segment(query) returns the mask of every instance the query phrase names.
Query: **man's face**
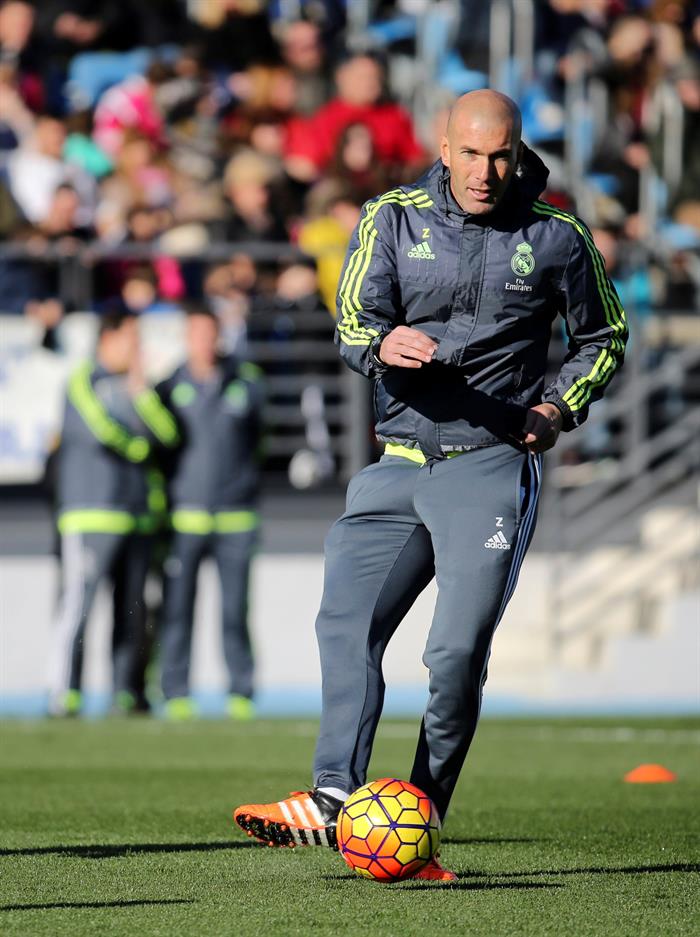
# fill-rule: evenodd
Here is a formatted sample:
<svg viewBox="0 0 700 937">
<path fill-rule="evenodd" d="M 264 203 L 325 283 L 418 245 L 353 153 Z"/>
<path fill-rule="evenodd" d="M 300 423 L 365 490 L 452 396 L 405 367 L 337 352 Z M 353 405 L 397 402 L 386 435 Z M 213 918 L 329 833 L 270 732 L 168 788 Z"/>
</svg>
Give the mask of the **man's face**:
<svg viewBox="0 0 700 937">
<path fill-rule="evenodd" d="M 208 366 L 216 361 L 219 336 L 218 322 L 210 316 L 193 314 L 187 317 L 186 339 L 189 359 L 193 364 L 201 366 Z"/>
<path fill-rule="evenodd" d="M 100 342 L 101 357 L 103 361 L 112 372 L 121 374 L 126 373 L 139 354 L 140 340 L 138 323 L 136 317 L 130 317 L 123 321 L 119 328 L 105 332 L 102 336 Z"/>
<path fill-rule="evenodd" d="M 348 103 L 360 107 L 365 107 L 373 105 L 380 99 L 382 92 L 382 71 L 377 62 L 367 56 L 358 56 L 342 64 L 336 72 L 336 83 L 339 97 Z"/>
<path fill-rule="evenodd" d="M 36 148 L 40 153 L 58 160 L 62 159 L 62 153 L 66 135 L 65 127 L 60 121 L 46 116 L 38 121 L 35 132 L 35 138 Z"/>
<path fill-rule="evenodd" d="M 441 144 L 441 157 L 444 165 L 450 169 L 452 193 L 460 206 L 466 213 L 482 215 L 491 212 L 503 197 L 517 164 L 520 146 L 519 135 L 510 120 L 465 116 L 449 126 Z"/>
<path fill-rule="evenodd" d="M 294 69 L 303 72 L 312 72 L 317 70 L 322 66 L 323 56 L 318 27 L 313 22 L 299 21 L 289 26 L 283 41 L 283 55 L 288 65 Z"/>
</svg>

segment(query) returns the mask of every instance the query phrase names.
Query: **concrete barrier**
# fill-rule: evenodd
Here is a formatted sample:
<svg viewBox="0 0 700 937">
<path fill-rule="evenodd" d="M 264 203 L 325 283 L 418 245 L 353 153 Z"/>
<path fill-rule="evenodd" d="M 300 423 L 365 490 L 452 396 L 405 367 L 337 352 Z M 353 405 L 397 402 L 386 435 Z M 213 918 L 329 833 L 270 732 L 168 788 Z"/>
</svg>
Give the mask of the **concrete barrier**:
<svg viewBox="0 0 700 937">
<path fill-rule="evenodd" d="M 665 604 L 666 627 L 658 634 L 616 634 L 606 644 L 594 670 L 564 667 L 557 659 L 549 639 L 544 601 L 551 561 L 545 554 L 531 554 L 526 561 L 517 591 L 495 636 L 485 701 L 486 711 L 517 713 L 584 710 L 697 711 L 700 692 L 698 669 L 700 597 L 697 592 L 670 597 Z M 314 622 L 322 587 L 323 561 L 320 555 L 262 554 L 255 559 L 251 593 L 252 630 L 258 666 L 258 702 L 261 713 L 312 713 L 318 711 L 320 679 Z M 50 635 L 57 588 L 57 563 L 52 557 L 2 558 L 0 568 L 0 714 L 41 714 L 44 706 Z M 386 654 L 387 712 L 417 713 L 423 708 L 428 675 L 420 660 L 435 601 L 435 586 L 431 584 L 419 598 L 392 641 Z M 213 564 L 203 563 L 195 617 L 192 683 L 206 713 L 220 710 L 226 683 L 220 645 L 218 584 Z M 96 712 L 107 703 L 110 687 L 109 656 L 110 604 L 106 589 L 99 594 L 86 637 L 85 689 Z"/>
</svg>

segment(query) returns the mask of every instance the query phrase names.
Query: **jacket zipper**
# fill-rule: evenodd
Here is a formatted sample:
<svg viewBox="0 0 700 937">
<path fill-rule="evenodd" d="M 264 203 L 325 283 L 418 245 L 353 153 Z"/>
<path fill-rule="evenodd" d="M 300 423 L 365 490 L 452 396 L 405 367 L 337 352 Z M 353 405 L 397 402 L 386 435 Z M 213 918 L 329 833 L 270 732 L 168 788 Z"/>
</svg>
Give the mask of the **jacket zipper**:
<svg viewBox="0 0 700 937">
<path fill-rule="evenodd" d="M 461 349 L 460 354 L 460 360 L 465 352 L 477 323 L 479 314 L 484 280 L 484 273 L 485 269 L 488 244 L 488 228 L 483 228 L 482 244 L 483 244 L 477 296 L 474 308 L 474 314 L 472 323 Z"/>
</svg>

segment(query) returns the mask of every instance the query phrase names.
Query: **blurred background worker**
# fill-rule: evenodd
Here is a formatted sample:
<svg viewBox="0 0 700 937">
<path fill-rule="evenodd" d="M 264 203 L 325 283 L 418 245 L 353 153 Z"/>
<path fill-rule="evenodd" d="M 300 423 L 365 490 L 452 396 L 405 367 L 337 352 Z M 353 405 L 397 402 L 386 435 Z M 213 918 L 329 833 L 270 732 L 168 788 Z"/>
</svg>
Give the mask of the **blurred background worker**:
<svg viewBox="0 0 700 937">
<path fill-rule="evenodd" d="M 112 649 L 114 708 L 118 712 L 146 711 L 148 707 L 144 692 L 144 672 L 148 651 L 145 629 L 144 585 L 149 561 L 150 541 L 156 522 L 154 511 L 159 506 L 158 473 L 151 461 L 154 444 L 173 445 L 178 437 L 174 419 L 161 405 L 155 392 L 146 388 L 141 374 L 138 323 L 133 314 L 107 313 L 101 320 L 95 360 L 79 365 L 69 379 L 58 461 L 58 529 L 61 537 L 62 591 L 51 660 L 50 705 L 54 715 L 78 714 L 82 705 L 81 686 L 85 628 L 99 583 L 108 575 L 113 583 L 113 626 Z"/>
<path fill-rule="evenodd" d="M 253 660 L 248 624 L 248 591 L 250 564 L 259 522 L 256 507 L 259 485 L 259 450 L 261 434 L 262 388 L 258 367 L 219 353 L 219 320 L 204 304 L 189 308 L 186 326 L 187 361 L 156 389 L 179 423 L 182 442 L 167 471 L 173 541 L 165 563 L 162 635 L 162 684 L 166 702 L 166 717 L 186 720 L 197 713 L 190 697 L 189 677 L 194 609 L 199 565 L 205 554 L 211 554 L 217 565 L 221 587 L 223 646 L 229 677 L 228 715 L 242 720 L 253 716 Z"/>
</svg>

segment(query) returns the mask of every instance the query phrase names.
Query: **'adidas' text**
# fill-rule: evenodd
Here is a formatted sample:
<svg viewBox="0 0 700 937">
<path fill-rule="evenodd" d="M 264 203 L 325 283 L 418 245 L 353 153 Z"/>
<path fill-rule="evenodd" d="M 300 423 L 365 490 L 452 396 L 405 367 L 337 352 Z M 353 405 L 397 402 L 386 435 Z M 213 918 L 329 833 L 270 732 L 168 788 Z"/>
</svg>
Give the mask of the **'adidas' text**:
<svg viewBox="0 0 700 937">
<path fill-rule="evenodd" d="M 423 241 L 408 251 L 407 256 L 410 258 L 430 260 L 436 260 L 436 255 L 431 250 L 430 246 L 427 241 Z"/>
<path fill-rule="evenodd" d="M 488 549 L 509 550 L 511 549 L 511 545 L 507 540 L 502 531 L 499 530 L 497 533 L 492 536 L 484 543 L 484 547 Z"/>
</svg>

